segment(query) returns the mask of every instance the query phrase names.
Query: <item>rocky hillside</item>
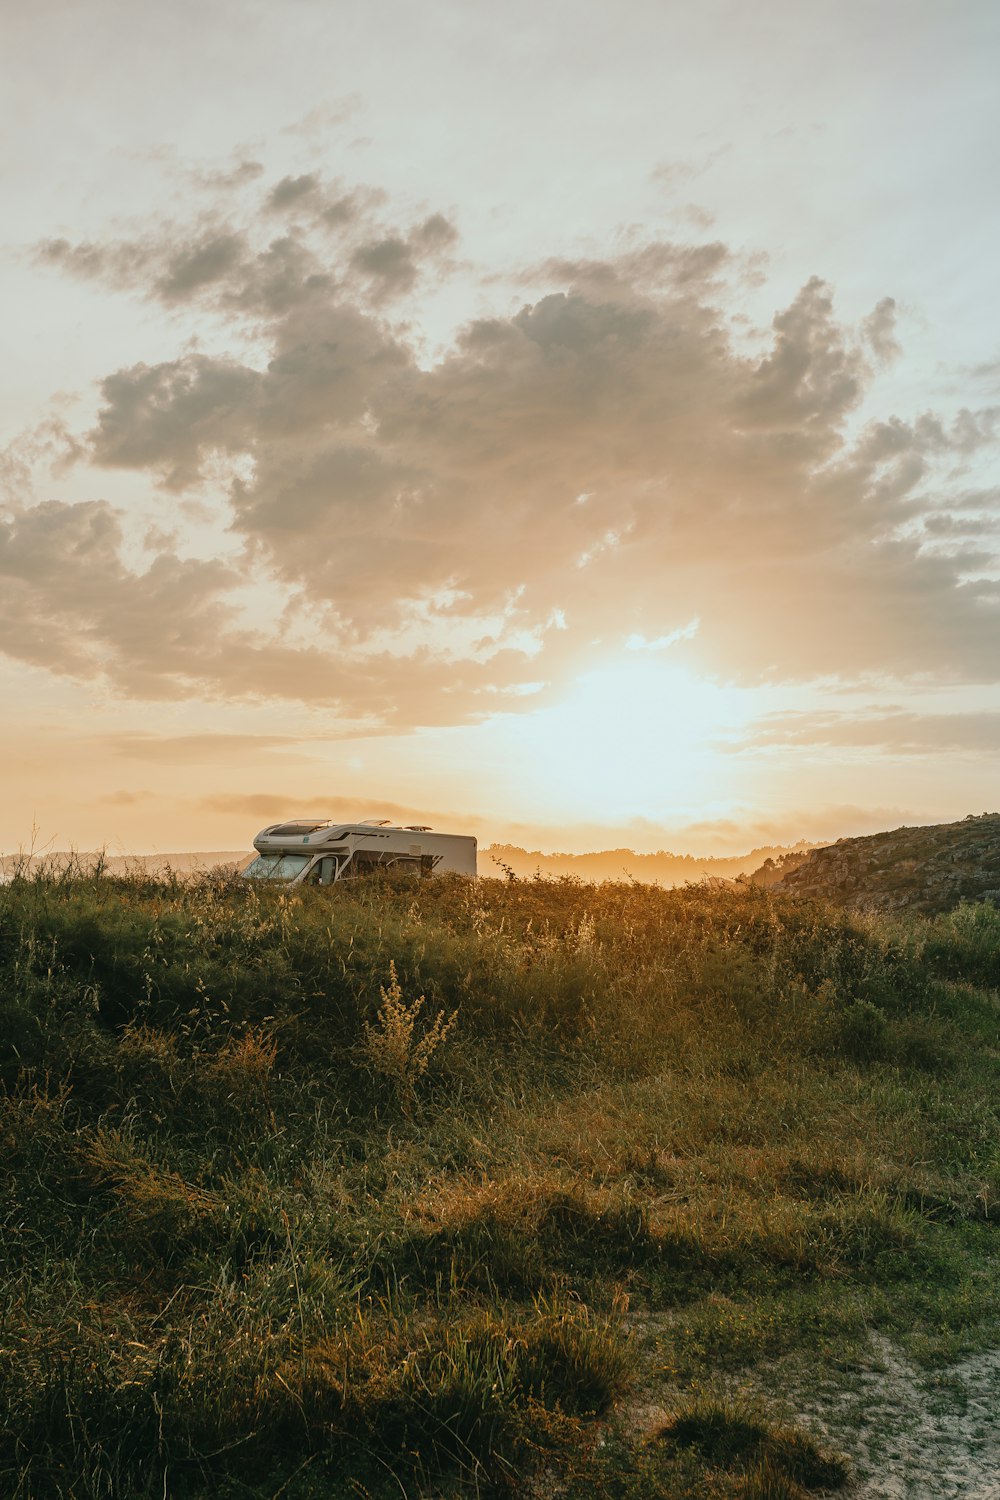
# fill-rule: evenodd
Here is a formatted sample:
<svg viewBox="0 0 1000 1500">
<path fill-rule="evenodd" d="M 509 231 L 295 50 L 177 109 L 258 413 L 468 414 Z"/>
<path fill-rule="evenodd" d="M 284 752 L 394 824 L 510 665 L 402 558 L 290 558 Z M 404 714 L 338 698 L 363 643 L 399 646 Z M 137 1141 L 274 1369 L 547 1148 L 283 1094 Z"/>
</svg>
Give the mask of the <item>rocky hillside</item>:
<svg viewBox="0 0 1000 1500">
<path fill-rule="evenodd" d="M 869 836 L 842 839 L 832 846 L 813 850 L 775 881 L 773 869 L 763 869 L 751 877 L 756 883 L 769 884 L 776 890 L 806 896 L 819 896 L 859 910 L 912 910 L 931 913 L 946 910 L 963 901 L 992 901 L 1000 907 L 1000 814 L 988 813 L 949 824 L 902 828 Z"/>
</svg>

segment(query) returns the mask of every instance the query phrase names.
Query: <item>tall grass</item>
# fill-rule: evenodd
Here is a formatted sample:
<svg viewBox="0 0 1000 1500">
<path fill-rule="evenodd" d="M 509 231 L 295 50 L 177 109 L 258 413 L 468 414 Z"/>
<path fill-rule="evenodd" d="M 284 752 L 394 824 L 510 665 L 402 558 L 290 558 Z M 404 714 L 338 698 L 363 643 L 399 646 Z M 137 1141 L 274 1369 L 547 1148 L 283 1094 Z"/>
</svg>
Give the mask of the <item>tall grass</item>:
<svg viewBox="0 0 1000 1500">
<path fill-rule="evenodd" d="M 563 881 L 391 882 L 293 895 L 237 883 L 126 880 L 70 873 L 0 886 L 0 1265 L 0 1492 L 32 1497 L 381 1495 L 517 1487 L 534 1468 L 619 1494 L 788 1494 L 807 1483 L 761 1438 L 740 1469 L 678 1438 L 653 1457 L 627 1441 L 629 1403 L 654 1386 L 673 1400 L 688 1382 L 740 1379 L 821 1339 L 832 1352 L 879 1324 L 902 1338 L 919 1328 L 927 1354 L 970 1344 L 1000 1309 L 981 1279 L 1000 1219 L 1000 1106 L 994 917 L 977 909 L 905 927 L 775 898 L 757 888 L 672 890 Z"/>
</svg>

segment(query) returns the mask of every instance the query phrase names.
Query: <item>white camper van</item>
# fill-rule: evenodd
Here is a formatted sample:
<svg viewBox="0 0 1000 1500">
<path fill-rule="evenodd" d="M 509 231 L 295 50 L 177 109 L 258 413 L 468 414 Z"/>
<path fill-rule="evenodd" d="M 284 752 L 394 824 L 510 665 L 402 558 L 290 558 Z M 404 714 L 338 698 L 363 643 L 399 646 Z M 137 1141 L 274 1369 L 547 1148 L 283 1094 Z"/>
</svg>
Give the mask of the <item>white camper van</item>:
<svg viewBox="0 0 1000 1500">
<path fill-rule="evenodd" d="M 476 837 L 437 833 L 425 826 L 394 827 L 386 820 L 369 819 L 359 823 L 345 823 L 327 819 L 303 818 L 276 824 L 262 830 L 252 842 L 259 855 L 241 872 L 245 877 L 299 884 L 330 885 L 340 880 L 362 877 L 380 871 L 421 875 L 452 873 L 475 877 L 477 873 L 477 842 Z"/>
</svg>

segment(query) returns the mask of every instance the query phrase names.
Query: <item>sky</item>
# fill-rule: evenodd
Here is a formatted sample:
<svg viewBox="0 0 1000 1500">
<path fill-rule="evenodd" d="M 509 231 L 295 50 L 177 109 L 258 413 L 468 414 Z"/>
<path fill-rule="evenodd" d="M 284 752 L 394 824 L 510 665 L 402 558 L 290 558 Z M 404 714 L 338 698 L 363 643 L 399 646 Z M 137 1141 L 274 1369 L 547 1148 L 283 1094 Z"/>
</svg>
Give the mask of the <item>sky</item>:
<svg viewBox="0 0 1000 1500">
<path fill-rule="evenodd" d="M 995 283 L 1000 237 L 1000 8 L 977 0 L 793 0 L 480 5 L 392 0 L 174 0 L 156 7 L 123 0 L 0 2 L 0 689 L 0 847 L 136 851 L 246 848 L 261 825 L 292 813 L 400 818 L 546 849 L 661 848 L 708 854 L 955 818 L 995 808 L 1000 737 L 1000 334 Z"/>
</svg>

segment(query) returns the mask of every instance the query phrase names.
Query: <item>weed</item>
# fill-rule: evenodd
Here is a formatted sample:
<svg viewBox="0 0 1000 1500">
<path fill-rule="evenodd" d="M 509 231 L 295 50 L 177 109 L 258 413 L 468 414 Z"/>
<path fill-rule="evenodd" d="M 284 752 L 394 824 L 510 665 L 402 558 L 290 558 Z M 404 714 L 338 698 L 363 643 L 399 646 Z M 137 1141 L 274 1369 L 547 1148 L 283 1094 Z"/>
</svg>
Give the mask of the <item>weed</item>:
<svg viewBox="0 0 1000 1500">
<path fill-rule="evenodd" d="M 381 1003 L 378 1010 L 375 1024 L 364 1022 L 361 1050 L 373 1071 L 392 1085 L 397 1102 L 405 1115 L 412 1113 L 416 1087 L 427 1071 L 435 1055 L 447 1039 L 457 1020 L 457 1010 L 446 1017 L 442 1010 L 418 1035 L 416 1031 L 418 1018 L 425 1003 L 424 994 L 410 1002 L 405 1001 L 394 962 L 390 959 L 388 988 L 380 986 Z"/>
</svg>

